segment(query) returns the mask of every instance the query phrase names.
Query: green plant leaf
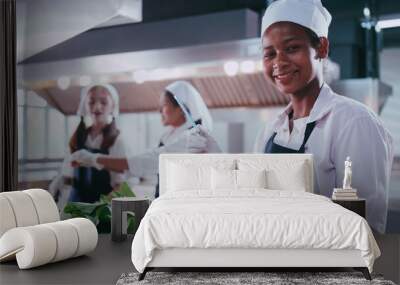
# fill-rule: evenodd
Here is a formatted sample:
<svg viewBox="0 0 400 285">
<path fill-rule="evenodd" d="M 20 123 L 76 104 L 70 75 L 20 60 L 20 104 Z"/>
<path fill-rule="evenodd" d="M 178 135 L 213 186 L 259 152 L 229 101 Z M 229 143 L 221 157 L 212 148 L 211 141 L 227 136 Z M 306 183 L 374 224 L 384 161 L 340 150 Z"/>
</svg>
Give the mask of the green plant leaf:
<svg viewBox="0 0 400 285">
<path fill-rule="evenodd" d="M 106 203 L 106 204 L 110 203 L 112 198 L 107 195 L 100 195 L 100 200 L 98 200 L 102 203 Z"/>
<path fill-rule="evenodd" d="M 96 216 L 99 220 L 101 222 L 110 222 L 111 218 L 111 212 L 107 205 L 103 205 L 105 206 L 98 207 L 96 210 Z"/>
<path fill-rule="evenodd" d="M 128 216 L 128 225 L 127 232 L 130 233 L 134 233 L 134 231 L 138 225 L 136 223 L 136 218 L 132 216 Z"/>
<path fill-rule="evenodd" d="M 96 203 L 90 204 L 92 203 L 73 202 L 69 202 L 64 208 L 64 212 L 67 213 L 71 214 L 73 216 L 79 215 L 77 216 L 84 215 L 89 215 L 95 211 L 95 209 L 102 203 Z"/>
<path fill-rule="evenodd" d="M 97 228 L 100 233 L 110 233 L 111 229 L 111 202 L 112 198 L 121 197 L 135 197 L 135 194 L 126 182 L 123 182 L 119 187 L 118 191 L 114 191 L 107 195 L 100 195 L 99 201 L 94 203 L 72 202 L 67 203 L 63 210 L 65 216 L 73 218 L 78 217 L 88 218 L 95 224 Z M 128 232 L 131 232 L 135 229 L 136 225 L 134 217 L 128 217 Z"/>
<path fill-rule="evenodd" d="M 134 193 L 130 187 L 129 187 L 128 183 L 124 182 L 120 185 L 118 192 L 121 194 L 122 197 L 136 197 Z"/>
</svg>

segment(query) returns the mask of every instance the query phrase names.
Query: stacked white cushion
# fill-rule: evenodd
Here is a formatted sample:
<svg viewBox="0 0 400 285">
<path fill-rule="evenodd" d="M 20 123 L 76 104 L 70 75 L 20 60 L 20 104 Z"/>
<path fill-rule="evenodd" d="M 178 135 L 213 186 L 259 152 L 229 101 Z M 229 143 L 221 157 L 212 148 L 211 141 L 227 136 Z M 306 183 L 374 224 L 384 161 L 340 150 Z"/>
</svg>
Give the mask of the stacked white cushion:
<svg viewBox="0 0 400 285">
<path fill-rule="evenodd" d="M 9 230 L 0 238 L 0 260 L 7 259 L 15 255 L 20 269 L 26 269 L 61 260 L 82 255 L 91 251 L 97 246 L 97 231 L 95 226 L 90 220 L 81 218 L 73 219 L 52 223 L 26 227 L 20 227 Z"/>
<path fill-rule="evenodd" d="M 16 227 L 30 226 L 45 223 L 59 221 L 60 217 L 58 209 L 51 195 L 48 191 L 41 189 L 31 189 L 27 190 L 21 191 L 4 192 L 0 193 L 1 217 L 2 217 L 0 225 L 0 236 L 10 229 Z"/>
<path fill-rule="evenodd" d="M 267 180 L 266 171 L 265 169 L 257 170 L 239 170 L 241 169 L 237 170 L 236 171 L 237 188 L 267 188 Z"/>
<path fill-rule="evenodd" d="M 82 218 L 77 218 L 63 221 L 59 221 L 60 217 L 57 207 L 49 192 L 41 189 L 30 189 L 30 190 L 7 192 L 0 193 L 0 262 L 16 258 L 19 266 L 22 269 L 30 268 L 42 265 L 50 262 L 54 262 L 85 254 L 95 249 L 98 239 L 98 235 L 96 227 L 90 220 Z"/>
<path fill-rule="evenodd" d="M 60 220 L 59 212 L 56 204 L 54 200 L 49 192 L 42 189 L 30 189 L 22 191 L 21 192 L 29 195 L 34 204 L 37 215 L 39 220 L 39 224 L 54 222 Z"/>
<path fill-rule="evenodd" d="M 266 170 L 267 179 L 267 188 L 277 190 L 304 191 L 312 191 L 312 181 L 308 178 L 313 176 L 310 174 L 311 168 L 308 162 L 303 160 L 296 160 L 290 159 L 290 156 L 282 157 L 277 155 L 276 159 L 272 159 L 266 160 L 262 159 L 240 158 L 237 162 L 239 170 Z"/>
<path fill-rule="evenodd" d="M 72 228 L 70 223 L 66 223 L 66 220 L 61 222 L 57 222 L 41 225 L 45 228 L 51 229 L 52 235 L 55 235 L 55 239 L 57 242 L 57 246 L 55 254 L 51 262 L 54 262 L 66 259 L 74 256 L 78 249 L 79 242 L 79 238 L 78 233 L 74 228 Z"/>
<path fill-rule="evenodd" d="M 212 190 L 217 190 L 221 189 L 228 190 L 236 190 L 236 170 L 226 169 L 218 169 L 212 168 L 211 171 L 211 186 Z"/>
<path fill-rule="evenodd" d="M 29 226 L 39 224 L 38 216 L 34 205 L 32 200 L 29 195 L 21 191 L 15 191 L 13 192 L 6 192 L 0 193 L 0 195 L 8 200 L 11 206 L 16 224 L 17 227 Z"/>
<path fill-rule="evenodd" d="M 212 188 L 211 181 L 211 168 L 217 169 L 232 170 L 235 168 L 235 160 L 230 159 L 226 160 L 222 159 L 218 160 L 207 159 L 194 161 L 190 159 L 178 159 L 169 161 L 166 167 L 167 173 L 166 180 L 167 191 L 204 190 L 209 190 Z"/>
<path fill-rule="evenodd" d="M 94 224 L 90 220 L 82 218 L 77 218 L 73 219 L 69 219 L 64 222 L 71 224 L 75 229 L 78 234 L 78 246 L 76 251 L 74 257 L 82 255 L 87 253 L 95 249 L 97 244 L 98 239 L 98 235 L 97 230 Z"/>
<path fill-rule="evenodd" d="M 215 188 L 216 184 L 222 187 L 223 192 L 235 190 L 231 188 L 232 170 L 237 170 L 236 175 L 236 190 L 243 188 L 258 188 L 282 190 L 302 191 L 313 192 L 313 162 L 311 154 L 161 154 L 159 162 L 160 174 L 159 178 L 160 186 L 160 195 L 172 191 L 196 190 L 200 193 L 216 193 Z M 229 170 L 228 173 L 218 173 L 229 178 L 227 182 L 224 179 L 212 180 L 212 168 L 219 170 Z"/>
<path fill-rule="evenodd" d="M 233 191 L 243 189 L 256 188 L 258 189 L 267 187 L 267 179 L 265 170 L 241 170 L 219 169 L 214 169 L 214 167 L 211 171 L 212 185 L 212 190 L 216 191 L 223 190 L 228 190 Z"/>
<path fill-rule="evenodd" d="M 210 167 L 194 166 L 189 167 L 181 164 L 174 163 L 170 163 L 168 170 L 170 174 L 169 178 L 169 182 L 168 187 L 173 191 L 181 191 L 197 189 L 210 189 Z"/>
<path fill-rule="evenodd" d="M 0 239 L 0 260 L 3 261 L 6 257 L 6 260 L 13 259 L 16 257 L 18 265 L 20 269 L 26 269 L 45 264 L 51 262 L 57 249 L 57 243 L 53 232 L 49 229 L 39 225 L 34 226 L 24 227 L 17 227 L 6 232 Z"/>
<path fill-rule="evenodd" d="M 12 207 L 8 199 L 0 193 L 0 237 L 8 230 L 17 227 L 16 222 Z"/>
</svg>

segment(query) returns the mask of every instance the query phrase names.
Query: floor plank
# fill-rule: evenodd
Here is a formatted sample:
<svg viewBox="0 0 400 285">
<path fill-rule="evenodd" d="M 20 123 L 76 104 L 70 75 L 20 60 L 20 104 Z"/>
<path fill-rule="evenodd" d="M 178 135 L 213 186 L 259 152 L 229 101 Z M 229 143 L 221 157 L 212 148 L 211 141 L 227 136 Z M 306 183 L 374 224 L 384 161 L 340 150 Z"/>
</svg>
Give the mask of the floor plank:
<svg viewBox="0 0 400 285">
<path fill-rule="evenodd" d="M 19 270 L 16 262 L 9 262 L 0 264 L 0 285 L 40 284 L 115 284 L 121 274 L 125 272 L 132 272 L 134 269 L 130 257 L 130 253 L 132 237 L 125 241 L 120 243 L 112 242 L 110 235 L 99 235 L 99 241 L 96 250 L 86 256 L 83 256 L 27 270 Z"/>
</svg>

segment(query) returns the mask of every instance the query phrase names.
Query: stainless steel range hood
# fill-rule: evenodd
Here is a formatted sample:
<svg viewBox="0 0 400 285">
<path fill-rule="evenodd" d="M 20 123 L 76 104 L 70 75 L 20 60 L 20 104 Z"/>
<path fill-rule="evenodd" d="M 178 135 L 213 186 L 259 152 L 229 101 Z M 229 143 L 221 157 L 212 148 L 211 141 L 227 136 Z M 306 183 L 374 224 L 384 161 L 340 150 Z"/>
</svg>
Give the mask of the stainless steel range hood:
<svg viewBox="0 0 400 285">
<path fill-rule="evenodd" d="M 16 0 L 17 10 L 17 62 L 20 62 L 53 46 L 65 41 L 95 27 L 101 27 L 121 24 L 141 22 L 142 18 L 142 0 L 67 0 Z"/>
<path fill-rule="evenodd" d="M 33 89 L 51 105 L 67 115 L 74 114 L 79 102 L 79 92 L 83 81 L 90 82 L 109 82 L 118 89 L 121 99 L 121 112 L 136 112 L 157 110 L 159 97 L 166 85 L 174 80 L 181 79 L 189 80 L 198 88 L 210 108 L 238 107 L 261 107 L 282 105 L 287 103 L 287 97 L 279 93 L 274 86 L 264 79 L 261 70 L 261 48 L 259 36 L 259 15 L 249 10 L 237 10 L 226 12 L 165 21 L 160 22 L 118 26 L 104 29 L 95 29 L 80 35 L 26 60 L 18 66 L 22 86 Z M 227 62 L 236 64 L 238 70 L 236 76 L 228 76 L 224 67 Z M 145 72 L 149 76 L 144 80 L 138 80 L 136 74 Z M 61 78 L 69 84 L 58 84 Z"/>
<path fill-rule="evenodd" d="M 261 55 L 261 44 L 259 36 L 259 15 L 249 10 L 232 11 L 150 23 L 125 25 L 91 30 L 66 41 L 22 62 L 18 67 L 20 86 L 34 90 L 50 104 L 66 115 L 74 114 L 78 105 L 81 86 L 89 83 L 106 82 L 113 84 L 119 91 L 121 99 L 121 112 L 140 112 L 157 110 L 159 97 L 166 85 L 174 80 L 183 79 L 191 81 L 199 90 L 210 108 L 241 107 L 265 107 L 286 105 L 288 97 L 282 94 L 262 76 Z M 361 78 L 351 85 L 359 91 L 348 92 L 348 81 L 338 82 L 334 87 L 341 94 L 369 94 L 370 89 L 383 90 L 386 95 L 389 90 L 370 80 L 366 85 Z M 372 94 L 369 98 L 353 98 L 372 106 L 377 112 L 381 107 L 374 107 L 377 99 L 381 104 L 385 100 Z M 229 62 L 236 66 L 237 71 L 234 76 L 229 76 L 224 68 Z M 252 68 L 246 70 L 241 68 L 245 63 Z M 368 88 L 364 92 L 360 88 Z M 145 72 L 147 77 L 143 78 Z"/>
</svg>

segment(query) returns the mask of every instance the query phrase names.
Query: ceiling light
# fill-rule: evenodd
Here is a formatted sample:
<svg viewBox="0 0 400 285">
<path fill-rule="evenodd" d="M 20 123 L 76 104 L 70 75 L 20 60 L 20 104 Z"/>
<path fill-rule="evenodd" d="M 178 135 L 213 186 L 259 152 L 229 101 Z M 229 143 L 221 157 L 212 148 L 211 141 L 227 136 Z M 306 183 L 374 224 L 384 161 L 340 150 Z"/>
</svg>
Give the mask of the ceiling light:
<svg viewBox="0 0 400 285">
<path fill-rule="evenodd" d="M 224 64 L 224 69 L 225 73 L 229 76 L 234 76 L 238 73 L 239 69 L 239 65 L 238 62 L 234 61 L 229 61 Z"/>
<path fill-rule="evenodd" d="M 169 70 L 167 69 L 162 68 L 158 68 L 151 72 L 151 80 L 155 80 L 155 81 L 159 80 L 163 80 L 169 77 Z"/>
<path fill-rule="evenodd" d="M 184 75 L 183 69 L 179 67 L 176 67 L 172 69 L 170 73 L 170 77 L 173 78 L 179 78 L 183 77 L 183 73 Z"/>
<path fill-rule="evenodd" d="M 252 73 L 254 72 L 256 67 L 255 66 L 255 62 L 251 60 L 246 60 L 242 62 L 241 61 L 240 67 L 240 71 L 243 73 Z"/>
<path fill-rule="evenodd" d="M 62 76 L 58 78 L 57 83 L 58 87 L 62 90 L 66 90 L 70 86 L 71 80 L 69 77 L 65 76 Z"/>
<path fill-rule="evenodd" d="M 79 85 L 83 87 L 87 86 L 91 84 L 92 80 L 90 76 L 84 75 L 83 77 L 82 75 L 79 79 Z"/>
<path fill-rule="evenodd" d="M 139 71 L 134 71 L 132 75 L 134 81 L 138 84 L 144 83 L 145 81 L 149 80 L 149 73 L 147 71 L 143 70 L 137 70 Z"/>
<path fill-rule="evenodd" d="M 107 75 L 103 75 L 98 78 L 100 79 L 98 79 L 101 84 L 107 84 L 110 80 L 110 79 Z"/>
</svg>

